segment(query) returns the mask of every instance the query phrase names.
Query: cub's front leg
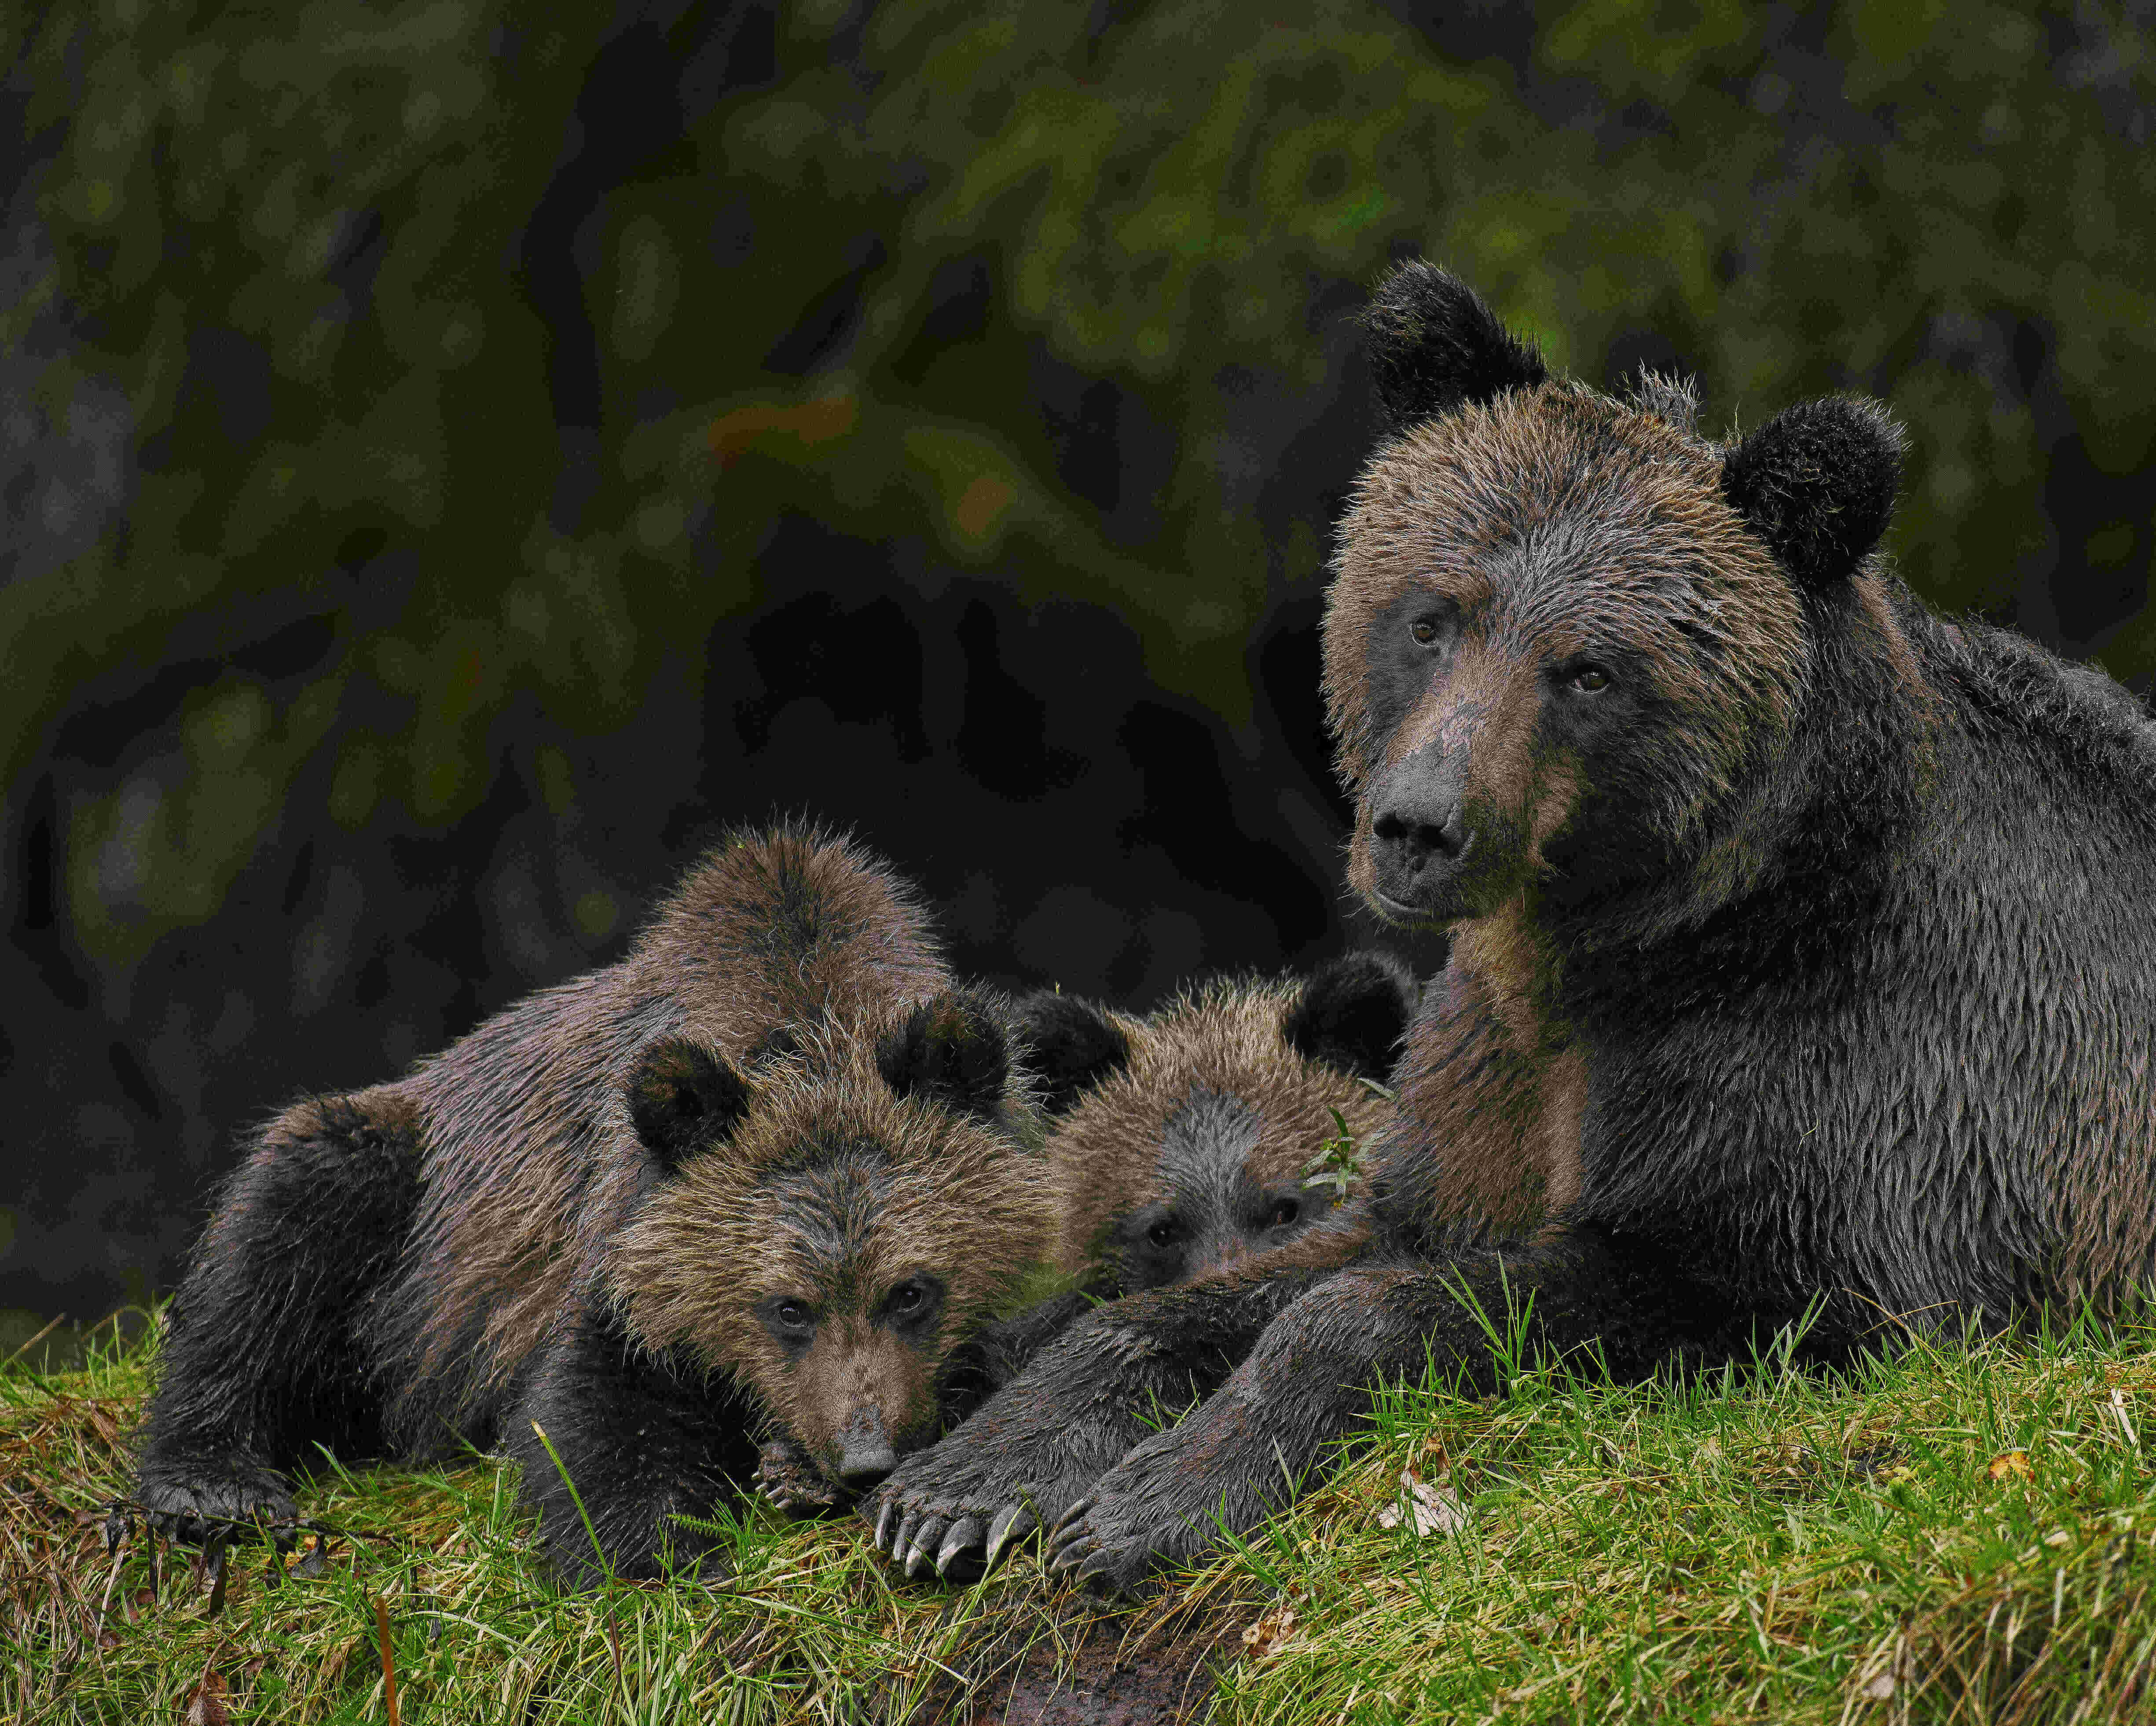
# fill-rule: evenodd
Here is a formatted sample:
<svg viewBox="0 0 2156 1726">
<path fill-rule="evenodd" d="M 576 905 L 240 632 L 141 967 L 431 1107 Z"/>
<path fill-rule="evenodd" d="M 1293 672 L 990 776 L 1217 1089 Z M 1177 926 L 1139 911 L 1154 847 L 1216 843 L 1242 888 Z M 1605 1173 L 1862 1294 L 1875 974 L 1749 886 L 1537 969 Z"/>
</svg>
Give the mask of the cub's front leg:
<svg viewBox="0 0 2156 1726">
<path fill-rule="evenodd" d="M 290 1477 L 327 1448 L 347 1461 L 382 1450 L 379 1364 L 367 1326 L 368 1311 L 394 1270 L 421 1193 L 420 1122 L 400 1093 L 388 1090 L 295 1105 L 268 1127 L 227 1185 L 172 1309 L 157 1387 L 147 1410 L 134 1497 L 160 1533 L 190 1544 L 218 1543 L 258 1529 L 283 1539 L 295 1513 Z"/>
<path fill-rule="evenodd" d="M 1056 1522 L 1134 1443 L 1218 1384 L 1274 1316 L 1328 1271 L 1292 1266 L 1277 1271 L 1150 1291 L 1102 1306 L 1074 1323 L 1019 1376 L 938 1445 L 906 1458 L 861 1509 L 875 1524 L 875 1542 L 916 1575 L 932 1564 L 941 1572 L 979 1549 L 988 1565 L 1032 1528 Z"/>
<path fill-rule="evenodd" d="M 542 1539 L 551 1560 L 572 1586 L 588 1586 L 604 1574 L 647 1579 L 692 1566 L 711 1572 L 721 1569 L 716 1538 L 679 1521 L 684 1516 L 708 1519 L 746 1481 L 759 1459 L 751 1431 L 754 1409 L 729 1377 L 709 1374 L 680 1349 L 654 1356 L 634 1344 L 611 1302 L 596 1290 L 584 1294 L 564 1332 L 547 1345 L 524 1398 L 506 1422 L 503 1448 L 521 1467 L 521 1493 L 538 1511 Z"/>
</svg>

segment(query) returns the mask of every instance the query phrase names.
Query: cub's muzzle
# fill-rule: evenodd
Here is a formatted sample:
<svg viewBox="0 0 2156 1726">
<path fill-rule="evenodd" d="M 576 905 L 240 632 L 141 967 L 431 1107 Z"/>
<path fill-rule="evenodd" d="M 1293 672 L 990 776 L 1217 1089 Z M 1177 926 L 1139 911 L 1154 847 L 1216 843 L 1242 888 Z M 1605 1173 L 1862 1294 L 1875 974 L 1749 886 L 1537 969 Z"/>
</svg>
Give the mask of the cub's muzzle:
<svg viewBox="0 0 2156 1726">
<path fill-rule="evenodd" d="M 856 1493 L 877 1484 L 896 1467 L 897 1456 L 881 1415 L 871 1406 L 857 1410 L 838 1436 L 834 1472 L 840 1482 Z"/>
</svg>

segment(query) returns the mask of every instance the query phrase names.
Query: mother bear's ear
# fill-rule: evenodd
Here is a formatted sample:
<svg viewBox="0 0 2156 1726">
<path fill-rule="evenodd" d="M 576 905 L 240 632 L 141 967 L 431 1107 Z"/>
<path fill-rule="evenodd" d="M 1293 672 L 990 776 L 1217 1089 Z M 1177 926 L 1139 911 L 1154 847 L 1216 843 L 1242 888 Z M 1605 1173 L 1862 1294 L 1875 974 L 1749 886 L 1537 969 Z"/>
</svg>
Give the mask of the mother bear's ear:
<svg viewBox="0 0 2156 1726">
<path fill-rule="evenodd" d="M 1486 403 L 1505 390 L 1530 388 L 1547 378 L 1547 367 L 1533 346 L 1509 334 L 1486 303 L 1456 276 L 1420 259 L 1402 264 L 1378 288 L 1363 316 L 1377 394 L 1389 430 L 1395 431 L 1466 403 Z"/>
<path fill-rule="evenodd" d="M 696 1044 L 676 1037 L 654 1043 L 644 1053 L 625 1086 L 629 1112 L 638 1137 L 666 1174 L 674 1174 L 690 1154 L 724 1141 L 747 1113 L 751 1094 L 746 1083 L 723 1059 Z"/>
<path fill-rule="evenodd" d="M 1866 398 L 1841 396 L 1793 406 L 1771 419 L 1726 451 L 1721 483 L 1724 496 L 1800 587 L 1820 591 L 1848 578 L 1877 543 L 1890 520 L 1899 484 L 1906 436 L 1882 404 Z"/>
</svg>

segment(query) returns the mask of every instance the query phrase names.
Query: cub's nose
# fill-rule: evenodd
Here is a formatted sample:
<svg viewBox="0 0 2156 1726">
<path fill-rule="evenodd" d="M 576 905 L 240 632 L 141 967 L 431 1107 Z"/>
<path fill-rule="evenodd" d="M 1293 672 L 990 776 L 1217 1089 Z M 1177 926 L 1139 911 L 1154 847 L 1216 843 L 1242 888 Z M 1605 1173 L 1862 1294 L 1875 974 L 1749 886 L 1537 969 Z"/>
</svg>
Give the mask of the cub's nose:
<svg viewBox="0 0 2156 1726">
<path fill-rule="evenodd" d="M 855 1418 L 840 1435 L 834 1472 L 844 1485 L 857 1492 L 876 1484 L 893 1471 L 898 1460 L 883 1423 L 871 1416 Z"/>
</svg>

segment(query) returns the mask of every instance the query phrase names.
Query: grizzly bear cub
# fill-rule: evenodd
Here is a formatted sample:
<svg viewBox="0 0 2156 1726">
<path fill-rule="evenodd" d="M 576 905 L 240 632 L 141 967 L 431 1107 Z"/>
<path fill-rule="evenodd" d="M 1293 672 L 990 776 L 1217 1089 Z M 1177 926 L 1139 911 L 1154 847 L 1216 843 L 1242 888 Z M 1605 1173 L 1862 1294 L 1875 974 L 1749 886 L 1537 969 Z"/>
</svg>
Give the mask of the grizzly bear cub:
<svg viewBox="0 0 2156 1726">
<path fill-rule="evenodd" d="M 654 1574 L 669 1560 L 707 1561 L 713 1542 L 676 1518 L 709 1516 L 754 1462 L 760 1436 L 855 1492 L 940 1430 L 952 1363 L 1043 1256 L 1054 1215 L 1028 1083 L 1009 1060 L 1004 1009 L 954 985 L 910 891 L 852 845 L 788 826 L 727 840 L 692 870 L 625 959 L 512 1006 L 398 1081 L 296 1105 L 270 1122 L 225 1189 L 173 1307 L 162 1379 L 149 1409 L 136 1497 L 168 1533 L 199 1541 L 292 1518 L 288 1475 L 325 1446 L 341 1456 L 438 1456 L 463 1444 L 497 1445 L 518 1461 L 551 1554 L 569 1573 Z"/>
<path fill-rule="evenodd" d="M 1143 1018 L 1125 1016 L 1064 995 L 1034 994 L 1019 1009 L 1052 1123 L 1043 1150 L 1062 1209 L 1054 1267 L 1075 1287 L 993 1327 L 983 1338 L 986 1383 L 998 1386 L 1060 1331 L 1102 1300 L 1224 1273 L 1322 1230 L 1337 1238 L 1344 1256 L 1368 1228 L 1360 1209 L 1359 1148 L 1389 1117 L 1388 1080 L 1418 1001 L 1417 986 L 1402 965 L 1382 954 L 1363 952 L 1324 964 L 1306 980 L 1219 979 L 1188 990 Z M 876 1535 L 914 1574 L 933 1561 L 940 1569 L 968 1545 L 967 1529 L 953 1530 L 941 1549 L 912 1541 L 911 1528 L 883 1518 Z M 987 1563 L 1023 1528 L 1013 1516 L 989 1535 Z"/>
<path fill-rule="evenodd" d="M 1929 613 L 1876 553 L 1897 490 L 1902 434 L 1878 404 L 1845 398 L 1795 406 L 1725 444 L 1700 435 L 1689 389 L 1652 379 L 1625 400 L 1558 378 L 1455 278 L 1412 263 L 1385 285 L 1370 313 L 1375 375 L 1389 425 L 1344 517 L 1324 630 L 1325 692 L 1357 815 L 1348 878 L 1388 920 L 1451 930 L 1450 956 L 1409 1035 L 1394 1118 L 1372 1156 L 1377 1251 L 1347 1270 L 1316 1262 L 1152 1292 L 1086 1315 L 944 1443 L 908 1461 L 879 1493 L 932 1543 L 1022 1505 L 1051 1526 L 1050 1564 L 1118 1590 L 1286 1502 L 1302 1473 L 1367 1416 L 1371 1384 L 1430 1369 L 1488 1385 L 1496 1374 L 1485 1326 L 1513 1304 L 1540 1354 L 1593 1347 L 1619 1373 L 1730 1356 L 1800 1320 L 1828 1356 L 1899 1331 L 1995 1328 L 2043 1309 L 2122 1310 L 2147 1295 L 2156 1252 L 2156 727 L 2118 686 L 2005 632 Z M 1175 1428 L 1147 1435 L 1151 1406 L 1207 1397 Z"/>
</svg>

